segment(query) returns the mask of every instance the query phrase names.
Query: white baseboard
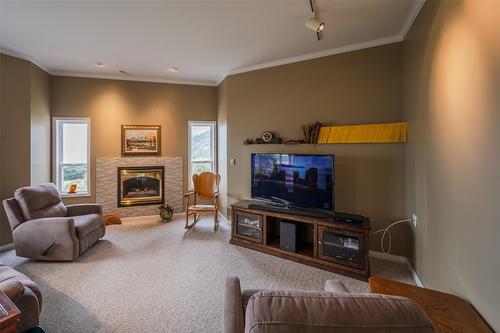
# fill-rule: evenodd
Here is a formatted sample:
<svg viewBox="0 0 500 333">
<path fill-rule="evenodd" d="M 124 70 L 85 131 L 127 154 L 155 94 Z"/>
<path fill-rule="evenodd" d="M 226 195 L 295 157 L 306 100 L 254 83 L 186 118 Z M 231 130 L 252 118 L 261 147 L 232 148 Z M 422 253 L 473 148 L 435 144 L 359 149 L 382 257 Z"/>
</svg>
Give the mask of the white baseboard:
<svg viewBox="0 0 500 333">
<path fill-rule="evenodd" d="M 423 283 L 421 281 L 418 276 L 416 272 L 413 268 L 411 264 L 407 260 L 407 264 L 412 274 L 412 276 L 418 287 L 424 287 Z"/>
<path fill-rule="evenodd" d="M 407 258 L 403 256 L 400 256 L 391 254 L 387 254 L 377 251 L 370 250 L 369 252 L 369 256 L 372 257 L 383 259 L 390 261 L 401 263 L 405 263 L 408 262 Z"/>
<path fill-rule="evenodd" d="M 421 281 L 418 276 L 418 275 L 412 266 L 407 258 L 407 257 L 390 254 L 385 254 L 381 252 L 377 251 L 370 250 L 369 252 L 369 256 L 371 257 L 383 259 L 394 262 L 406 264 L 411 273 L 414 280 L 417 285 L 417 286 L 424 287 L 423 283 Z"/>
<path fill-rule="evenodd" d="M 14 249 L 14 243 L 11 243 L 7 244 L 0 246 L 0 252 L 3 252 L 8 251 Z"/>
<path fill-rule="evenodd" d="M 218 218 L 227 224 L 230 225 L 231 221 L 229 220 L 219 211 L 218 214 Z"/>
</svg>

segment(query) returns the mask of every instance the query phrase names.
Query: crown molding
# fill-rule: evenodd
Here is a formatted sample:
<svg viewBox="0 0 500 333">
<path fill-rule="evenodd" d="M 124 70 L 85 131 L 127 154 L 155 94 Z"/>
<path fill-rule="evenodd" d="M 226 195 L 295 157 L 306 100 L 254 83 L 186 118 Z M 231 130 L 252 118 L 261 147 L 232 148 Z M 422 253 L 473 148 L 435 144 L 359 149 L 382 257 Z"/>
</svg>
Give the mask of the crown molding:
<svg viewBox="0 0 500 333">
<path fill-rule="evenodd" d="M 129 76 L 125 76 L 102 74 L 96 74 L 72 72 L 64 72 L 54 71 L 49 69 L 40 63 L 34 58 L 28 55 L 15 51 L 3 48 L 0 48 L 0 53 L 6 55 L 28 61 L 42 69 L 50 75 L 55 76 L 77 77 L 103 79 L 117 80 L 134 81 L 145 82 L 162 83 L 186 85 L 213 86 L 217 86 L 216 82 L 211 81 L 191 80 L 177 80 L 158 78 L 153 78 Z"/>
<path fill-rule="evenodd" d="M 352 44 L 344 46 L 302 55 L 273 61 L 249 66 L 238 68 L 231 71 L 218 80 L 217 85 L 218 85 L 228 76 L 257 70 L 279 66 L 328 56 L 349 52 L 369 48 L 402 41 L 400 34 L 391 36 L 369 41 Z"/>
<path fill-rule="evenodd" d="M 228 76 L 294 63 L 358 50 L 389 44 L 403 41 L 426 0 L 416 0 L 401 29 L 399 34 L 369 41 L 357 43 L 335 48 L 282 59 L 272 61 L 254 65 L 237 68 L 223 75 L 216 81 L 181 80 L 128 76 L 66 72 L 51 71 L 32 57 L 22 53 L 6 49 L 0 48 L 0 53 L 19 58 L 29 61 L 44 70 L 51 75 L 58 76 L 77 77 L 103 79 L 133 81 L 190 85 L 211 86 L 218 86 Z"/>
<path fill-rule="evenodd" d="M 278 66 L 297 62 L 319 58 L 327 56 L 369 48 L 402 41 L 404 40 L 413 23 L 424 4 L 426 0 L 416 0 L 401 29 L 399 34 L 374 40 L 352 44 L 340 47 L 302 55 L 273 61 L 239 68 L 235 69 L 224 75 L 216 82 L 217 87 L 227 76 Z"/>
<path fill-rule="evenodd" d="M 184 85 L 212 86 L 217 86 L 217 83 L 213 81 L 184 80 L 178 80 L 158 78 L 127 76 L 100 74 L 79 73 L 71 72 L 65 72 L 53 71 L 53 72 L 48 73 L 53 76 L 76 77 L 86 78 L 103 79 L 115 80 L 130 81 L 146 82 L 155 83 L 162 83 Z"/>
<path fill-rule="evenodd" d="M 426 0 L 417 0 L 414 4 L 407 18 L 404 23 L 400 32 L 401 40 L 404 40 L 413 23 L 424 4 Z"/>
<path fill-rule="evenodd" d="M 0 53 L 5 55 L 10 56 L 24 60 L 28 61 L 37 66 L 46 72 L 50 74 L 51 74 L 50 70 L 46 67 L 40 63 L 34 58 L 31 56 L 15 51 L 3 48 L 0 47 Z"/>
</svg>

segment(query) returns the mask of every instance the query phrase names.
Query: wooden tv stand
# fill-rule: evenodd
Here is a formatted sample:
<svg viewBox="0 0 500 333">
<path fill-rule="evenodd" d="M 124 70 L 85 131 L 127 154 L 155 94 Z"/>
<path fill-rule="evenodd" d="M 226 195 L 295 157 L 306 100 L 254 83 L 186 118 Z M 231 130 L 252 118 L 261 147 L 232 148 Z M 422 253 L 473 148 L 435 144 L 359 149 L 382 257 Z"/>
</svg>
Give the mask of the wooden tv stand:
<svg viewBox="0 0 500 333">
<path fill-rule="evenodd" d="M 366 281 L 370 275 L 370 270 L 368 256 L 368 243 L 370 227 L 368 218 L 365 218 L 365 223 L 361 225 L 335 222 L 331 219 L 296 215 L 287 213 L 266 211 L 249 208 L 249 204 L 256 202 L 249 200 L 242 200 L 232 205 L 232 231 L 230 243 L 273 255 L 322 269 L 349 276 Z M 280 248 L 280 225 L 281 221 L 295 223 L 297 232 L 296 252 L 290 252 Z M 339 242 L 348 246 L 344 247 L 339 246 Z"/>
</svg>

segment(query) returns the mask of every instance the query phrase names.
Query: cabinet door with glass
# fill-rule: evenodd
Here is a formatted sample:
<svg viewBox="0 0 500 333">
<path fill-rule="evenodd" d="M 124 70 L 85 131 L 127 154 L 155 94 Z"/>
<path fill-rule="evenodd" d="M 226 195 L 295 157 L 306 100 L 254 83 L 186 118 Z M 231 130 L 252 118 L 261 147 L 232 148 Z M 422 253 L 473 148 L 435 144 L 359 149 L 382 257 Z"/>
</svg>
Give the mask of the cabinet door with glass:
<svg viewBox="0 0 500 333">
<path fill-rule="evenodd" d="M 233 228 L 232 232 L 234 237 L 240 238 L 258 243 L 262 243 L 263 237 L 263 219 L 261 215 L 249 213 L 241 211 L 233 211 Z"/>
<path fill-rule="evenodd" d="M 364 251 L 363 246 L 364 242 L 363 241 L 364 234 L 360 233 L 319 226 L 318 231 L 318 257 L 321 259 L 360 269 L 364 269 L 364 260 L 363 255 Z"/>
</svg>

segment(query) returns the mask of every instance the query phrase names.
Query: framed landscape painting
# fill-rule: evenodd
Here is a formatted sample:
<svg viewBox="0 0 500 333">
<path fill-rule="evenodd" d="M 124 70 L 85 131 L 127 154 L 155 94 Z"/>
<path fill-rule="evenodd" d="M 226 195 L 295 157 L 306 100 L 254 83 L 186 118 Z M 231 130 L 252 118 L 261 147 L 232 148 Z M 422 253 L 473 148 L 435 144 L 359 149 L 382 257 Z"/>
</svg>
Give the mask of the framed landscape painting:
<svg viewBox="0 0 500 333">
<path fill-rule="evenodd" d="M 122 125 L 121 129 L 122 139 L 122 156 L 145 155 L 161 155 L 161 126 L 157 125 Z"/>
</svg>

